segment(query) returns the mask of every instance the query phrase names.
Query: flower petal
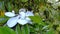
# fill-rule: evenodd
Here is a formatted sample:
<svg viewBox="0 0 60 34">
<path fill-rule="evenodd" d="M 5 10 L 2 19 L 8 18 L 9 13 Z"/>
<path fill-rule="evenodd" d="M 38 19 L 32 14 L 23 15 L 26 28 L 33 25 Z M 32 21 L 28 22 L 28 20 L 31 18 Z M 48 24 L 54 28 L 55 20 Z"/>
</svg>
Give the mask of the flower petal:
<svg viewBox="0 0 60 34">
<path fill-rule="evenodd" d="M 21 19 L 25 19 L 26 15 L 24 12 L 20 12 L 20 17 Z"/>
<path fill-rule="evenodd" d="M 26 17 L 26 21 L 27 20 L 29 24 L 32 24 L 31 19 L 28 17 Z"/>
<path fill-rule="evenodd" d="M 10 18 L 7 22 L 8 27 L 14 27 L 17 23 L 18 17 L 12 17 L 14 18 Z"/>
<path fill-rule="evenodd" d="M 28 17 L 26 17 L 26 20 L 32 20 Z"/>
<path fill-rule="evenodd" d="M 5 15 L 9 17 L 14 17 L 16 15 L 14 13 L 10 12 L 6 12 Z"/>
<path fill-rule="evenodd" d="M 19 12 L 25 12 L 27 10 L 25 8 L 21 8 L 20 10 L 19 8 Z"/>
<path fill-rule="evenodd" d="M 22 25 L 24 25 L 28 23 L 28 21 L 24 19 L 19 19 L 17 22 Z"/>
<path fill-rule="evenodd" d="M 26 16 L 34 16 L 33 12 L 29 11 L 27 11 L 26 14 Z"/>
</svg>

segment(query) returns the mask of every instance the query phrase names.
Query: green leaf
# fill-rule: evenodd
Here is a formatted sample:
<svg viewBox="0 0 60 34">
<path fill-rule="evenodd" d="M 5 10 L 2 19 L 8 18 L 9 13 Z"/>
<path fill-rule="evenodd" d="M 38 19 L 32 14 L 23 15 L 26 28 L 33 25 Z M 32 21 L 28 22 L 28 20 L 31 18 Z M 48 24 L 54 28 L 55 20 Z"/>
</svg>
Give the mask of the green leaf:
<svg viewBox="0 0 60 34">
<path fill-rule="evenodd" d="M 25 27 L 24 25 L 24 27 L 26 34 L 30 34 L 30 30 L 28 25 L 27 23 Z"/>
<path fill-rule="evenodd" d="M 47 30 L 46 34 L 55 34 L 55 31 L 52 29 L 48 31 Z"/>
<path fill-rule="evenodd" d="M 15 31 L 11 29 L 6 26 L 2 27 L 0 27 L 0 34 L 16 34 L 16 32 Z"/>
<path fill-rule="evenodd" d="M 23 25 L 22 28 L 21 26 L 22 34 L 25 34 L 25 30 Z"/>
<path fill-rule="evenodd" d="M 28 24 L 25 25 L 21 27 L 23 28 L 20 30 L 22 30 L 22 34 L 30 34 L 30 30 Z"/>
<path fill-rule="evenodd" d="M 12 4 L 9 2 L 7 5 L 8 11 L 12 11 Z"/>
<path fill-rule="evenodd" d="M 16 34 L 23 34 L 21 33 L 21 29 L 19 25 L 19 23 L 16 27 Z"/>
<path fill-rule="evenodd" d="M 31 20 L 35 23 L 42 23 L 42 18 L 39 16 L 30 16 Z"/>
<path fill-rule="evenodd" d="M 1 2 L 0 0 L 0 9 L 3 10 L 4 10 L 4 1 Z"/>
</svg>

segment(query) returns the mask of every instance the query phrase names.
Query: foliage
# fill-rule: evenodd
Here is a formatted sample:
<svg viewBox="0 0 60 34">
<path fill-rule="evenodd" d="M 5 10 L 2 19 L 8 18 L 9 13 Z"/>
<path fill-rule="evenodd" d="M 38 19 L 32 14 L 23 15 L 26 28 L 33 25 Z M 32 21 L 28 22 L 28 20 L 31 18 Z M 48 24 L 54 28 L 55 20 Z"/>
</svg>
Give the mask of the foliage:
<svg viewBox="0 0 60 34">
<path fill-rule="evenodd" d="M 0 25 L 1 25 L 1 27 L 0 27 L 0 34 L 60 34 L 60 6 L 57 6 L 47 2 L 47 0 L 5 0 L 4 1 L 2 0 L 0 1 L 0 3 L 2 3 L 0 6 L 3 6 L 0 8 L 0 10 L 3 10 L 3 11 L 12 11 L 12 10 L 15 10 L 16 13 L 18 13 L 18 12 L 20 8 L 25 8 L 28 9 L 28 7 L 31 7 L 33 10 L 34 11 L 34 14 L 35 16 L 31 16 L 29 18 L 31 18 L 31 20 L 33 22 L 32 24 L 27 24 L 22 26 L 22 25 L 17 24 L 15 28 L 9 28 L 9 27 L 7 27 L 7 25 L 4 26 L 5 23 L 6 23 L 6 22 L 9 18 L 5 16 L 3 17 L 2 16 L 0 17 Z M 35 14 L 38 13 L 38 15 Z M 3 24 L 2 26 L 1 24 Z M 58 7 L 56 8 L 56 7 Z M 59 2 L 60 2 L 60 1 Z M 56 7 L 55 7 L 56 6 Z M 2 13 L 3 14 L 3 13 Z M 3 26 L 3 27 L 2 27 Z M 3 33 L 4 32 L 4 33 Z"/>
<path fill-rule="evenodd" d="M 6 26 L 2 27 L 0 27 L 0 34 L 16 34 L 15 31 Z"/>
</svg>

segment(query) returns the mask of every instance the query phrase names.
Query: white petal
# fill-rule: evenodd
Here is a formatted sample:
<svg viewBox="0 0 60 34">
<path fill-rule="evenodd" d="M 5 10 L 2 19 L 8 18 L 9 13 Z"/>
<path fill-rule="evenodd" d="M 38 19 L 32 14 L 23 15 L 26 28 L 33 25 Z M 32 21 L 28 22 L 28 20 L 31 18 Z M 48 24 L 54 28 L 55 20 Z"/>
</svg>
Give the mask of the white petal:
<svg viewBox="0 0 60 34">
<path fill-rule="evenodd" d="M 16 15 L 14 13 L 10 12 L 6 12 L 5 15 L 9 17 L 14 17 Z"/>
<path fill-rule="evenodd" d="M 31 19 L 28 17 L 26 17 L 26 21 L 27 20 L 29 24 L 32 24 Z"/>
<path fill-rule="evenodd" d="M 26 14 L 26 16 L 34 16 L 33 12 L 27 11 Z"/>
<path fill-rule="evenodd" d="M 14 27 L 17 23 L 18 17 L 12 17 L 14 18 L 10 18 L 7 22 L 8 27 Z"/>
<path fill-rule="evenodd" d="M 25 12 L 27 10 L 24 8 L 22 8 L 18 11 L 21 12 Z"/>
<path fill-rule="evenodd" d="M 28 17 L 26 17 L 26 20 L 32 20 Z"/>
<path fill-rule="evenodd" d="M 23 19 L 19 19 L 17 22 L 22 25 L 24 25 L 28 23 L 28 21 L 24 19 L 23 21 Z"/>
<path fill-rule="evenodd" d="M 23 19 L 27 16 L 26 15 L 24 12 L 20 12 L 20 18 Z"/>
</svg>

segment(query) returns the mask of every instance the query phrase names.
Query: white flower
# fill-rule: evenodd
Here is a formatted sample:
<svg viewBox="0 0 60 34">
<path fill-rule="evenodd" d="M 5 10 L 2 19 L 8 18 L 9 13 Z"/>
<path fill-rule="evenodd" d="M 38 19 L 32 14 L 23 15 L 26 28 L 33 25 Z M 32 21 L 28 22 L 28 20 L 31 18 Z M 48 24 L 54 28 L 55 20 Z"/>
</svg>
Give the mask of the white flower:
<svg viewBox="0 0 60 34">
<path fill-rule="evenodd" d="M 60 2 L 56 2 L 58 3 L 54 3 L 53 6 L 52 4 L 53 8 L 58 8 L 59 5 L 60 7 Z"/>
<path fill-rule="evenodd" d="M 13 9 L 12 12 L 5 12 L 5 16 L 12 17 L 16 16 L 15 15 L 15 13 Z"/>
<path fill-rule="evenodd" d="M 24 25 L 28 23 L 32 23 L 31 20 L 28 16 L 26 17 L 27 14 L 25 13 L 25 9 L 21 9 L 21 10 L 19 10 L 19 15 L 15 17 L 10 18 L 7 22 L 8 27 L 14 27 L 18 22 L 19 24 Z M 10 13 L 9 14 L 10 14 Z M 10 15 L 11 16 L 11 15 Z"/>
<path fill-rule="evenodd" d="M 29 22 L 25 19 L 26 17 L 26 12 L 25 14 L 26 10 L 24 9 L 20 9 L 19 11 L 20 17 L 21 18 L 17 21 L 18 23 L 23 25 L 28 23 Z"/>
<path fill-rule="evenodd" d="M 55 3 L 59 1 L 60 0 L 49 0 L 46 2 L 51 3 Z"/>
</svg>

